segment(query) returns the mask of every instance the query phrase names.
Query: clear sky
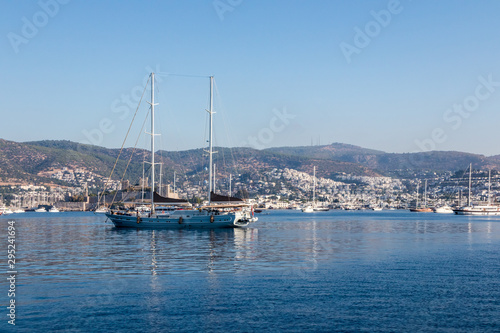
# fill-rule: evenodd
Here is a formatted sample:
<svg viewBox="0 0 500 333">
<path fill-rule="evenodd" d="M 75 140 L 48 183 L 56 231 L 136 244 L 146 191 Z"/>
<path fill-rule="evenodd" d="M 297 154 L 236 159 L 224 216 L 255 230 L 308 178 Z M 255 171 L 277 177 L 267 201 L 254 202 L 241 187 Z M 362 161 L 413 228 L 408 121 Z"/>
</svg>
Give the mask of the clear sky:
<svg viewBox="0 0 500 333">
<path fill-rule="evenodd" d="M 160 149 L 177 150 L 204 147 L 206 138 L 206 109 L 208 105 L 208 75 L 214 75 L 216 83 L 215 120 L 216 144 L 228 146 L 276 147 L 342 142 L 390 152 L 413 152 L 429 150 L 453 150 L 492 155 L 500 154 L 500 1 L 418 1 L 402 0 L 378 1 L 214 0 L 198 1 L 87 1 L 67 0 L 11 1 L 0 2 L 0 138 L 21 142 L 48 139 L 89 142 L 108 147 L 120 147 L 136 107 L 136 95 L 140 95 L 150 70 L 157 72 L 158 128 L 162 135 Z M 126 145 L 132 147 L 147 110 L 145 105 L 138 113 L 139 125 Z M 177 76 L 171 74 L 193 75 L 201 77 Z M 146 145 L 146 139 L 140 139 L 140 145 Z"/>
</svg>

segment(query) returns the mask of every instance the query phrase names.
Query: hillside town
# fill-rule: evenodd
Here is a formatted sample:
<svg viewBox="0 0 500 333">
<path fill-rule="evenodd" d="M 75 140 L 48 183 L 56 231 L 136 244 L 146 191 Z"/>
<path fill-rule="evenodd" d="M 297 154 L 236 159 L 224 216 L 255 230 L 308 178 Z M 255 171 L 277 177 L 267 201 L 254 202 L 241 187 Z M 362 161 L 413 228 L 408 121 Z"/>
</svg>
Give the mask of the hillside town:
<svg viewBox="0 0 500 333">
<path fill-rule="evenodd" d="M 386 177 L 357 176 L 343 173 L 337 174 L 332 179 L 319 177 L 289 168 L 280 169 L 274 168 L 258 175 L 236 174 L 217 178 L 213 186 L 219 194 L 241 197 L 246 199 L 257 207 L 267 209 L 297 209 L 313 201 L 316 206 L 331 209 L 355 210 L 364 209 L 406 209 L 420 205 L 435 207 L 447 205 L 456 206 L 467 204 L 469 192 L 467 177 L 458 177 L 451 172 L 417 174 L 411 179 L 401 179 Z M 47 170 L 43 176 L 65 182 L 67 186 L 50 185 L 14 184 L 0 186 L 0 206 L 13 212 L 55 207 L 62 211 L 79 211 L 92 210 L 102 203 L 109 205 L 131 197 L 131 192 L 136 200 L 148 198 L 149 179 L 146 177 L 134 185 L 127 181 L 112 180 L 82 168 L 66 168 Z M 201 204 L 206 198 L 207 182 L 185 176 L 178 176 L 174 182 L 155 185 L 163 196 L 186 199 L 195 204 Z M 476 203 L 485 202 L 496 202 L 500 192 L 500 177 L 495 173 L 489 185 L 487 174 L 476 172 L 471 180 L 471 201 Z"/>
</svg>

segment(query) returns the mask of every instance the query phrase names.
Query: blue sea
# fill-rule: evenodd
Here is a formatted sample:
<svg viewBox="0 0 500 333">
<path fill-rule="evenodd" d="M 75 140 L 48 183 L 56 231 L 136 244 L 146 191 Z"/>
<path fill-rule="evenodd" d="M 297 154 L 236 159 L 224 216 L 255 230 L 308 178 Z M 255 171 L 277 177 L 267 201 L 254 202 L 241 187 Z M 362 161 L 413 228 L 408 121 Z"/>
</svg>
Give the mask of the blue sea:
<svg viewBox="0 0 500 333">
<path fill-rule="evenodd" d="M 208 230 L 151 230 L 117 229 L 103 216 L 90 213 L 27 213 L 0 217 L 2 247 L 5 258 L 0 287 L 2 303 L 0 332 L 500 332 L 500 217 L 473 217 L 399 211 L 335 211 L 307 214 L 297 211 L 269 211 L 248 229 Z M 7 235 L 8 221 L 14 221 L 16 250 L 15 327 L 8 323 L 8 298 Z"/>
</svg>

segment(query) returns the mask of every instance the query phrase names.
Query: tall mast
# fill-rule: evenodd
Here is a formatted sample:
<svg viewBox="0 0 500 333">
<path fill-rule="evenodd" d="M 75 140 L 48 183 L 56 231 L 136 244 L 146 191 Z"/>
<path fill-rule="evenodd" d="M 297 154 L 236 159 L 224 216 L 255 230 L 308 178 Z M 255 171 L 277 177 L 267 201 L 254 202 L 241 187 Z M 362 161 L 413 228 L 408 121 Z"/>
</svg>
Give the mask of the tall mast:
<svg viewBox="0 0 500 333">
<path fill-rule="evenodd" d="M 316 180 L 315 171 L 316 169 L 314 165 L 313 168 L 313 206 L 315 202 L 315 194 Z"/>
<path fill-rule="evenodd" d="M 427 202 L 426 204 L 427 196 L 427 178 L 425 181 L 424 196 L 424 207 L 427 207 Z"/>
<path fill-rule="evenodd" d="M 491 188 L 491 168 L 489 171 L 488 189 L 488 205 L 490 205 L 490 200 L 491 202 L 490 198 L 491 194 L 490 196 Z"/>
<path fill-rule="evenodd" d="M 470 164 L 469 171 L 469 189 L 468 202 L 468 206 L 471 206 L 471 185 L 472 181 L 471 183 L 472 171 L 472 164 Z"/>
<path fill-rule="evenodd" d="M 213 188 L 212 188 L 215 193 L 216 189 L 216 165 L 214 162 L 213 167 Z"/>
<path fill-rule="evenodd" d="M 416 204 L 416 208 L 420 207 L 419 206 L 419 182 L 417 182 L 417 195 Z"/>
<path fill-rule="evenodd" d="M 154 122 L 155 117 L 154 108 L 155 105 L 154 100 L 154 73 L 151 73 L 151 104 L 150 102 L 151 108 L 151 134 L 150 132 L 151 138 L 151 179 L 151 214 L 154 214 L 155 211 L 154 206 L 154 202 L 155 180 L 155 138 L 154 140 L 155 135 Z"/>
<path fill-rule="evenodd" d="M 210 116 L 209 117 L 209 189 L 208 198 L 209 206 L 211 203 L 211 193 L 213 189 L 212 188 L 212 180 L 213 172 L 212 168 L 213 158 L 212 154 L 213 154 L 212 132 L 213 122 L 212 118 L 213 112 L 213 76 L 210 76 L 210 104 L 209 109 L 208 111 Z"/>
</svg>

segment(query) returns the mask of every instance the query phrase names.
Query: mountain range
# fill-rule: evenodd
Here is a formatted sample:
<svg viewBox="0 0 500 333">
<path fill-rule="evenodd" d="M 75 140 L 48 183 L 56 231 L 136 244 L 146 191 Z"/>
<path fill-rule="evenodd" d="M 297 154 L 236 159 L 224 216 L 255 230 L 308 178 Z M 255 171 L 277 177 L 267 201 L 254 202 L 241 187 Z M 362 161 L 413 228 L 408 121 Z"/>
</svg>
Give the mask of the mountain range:
<svg viewBox="0 0 500 333">
<path fill-rule="evenodd" d="M 261 150 L 249 148 L 217 148 L 213 159 L 216 166 L 216 176 L 225 177 L 231 174 L 246 175 L 252 179 L 261 172 L 276 168 L 281 169 L 288 168 L 312 174 L 313 165 L 317 170 L 317 176 L 333 179 L 343 173 L 356 175 L 377 176 L 390 176 L 403 178 L 414 177 L 416 173 L 465 170 L 471 162 L 474 169 L 500 169 L 500 155 L 488 157 L 483 155 L 451 151 L 437 151 L 401 154 L 384 152 L 341 143 L 333 143 L 328 145 L 314 146 L 269 148 Z M 63 182 L 48 178 L 44 175 L 47 171 L 66 167 L 70 169 L 82 168 L 107 178 L 113 169 L 113 179 L 120 179 L 127 168 L 124 178 L 136 184 L 143 173 L 143 161 L 150 161 L 150 152 L 142 149 L 126 148 L 119 154 L 121 150 L 81 144 L 69 141 L 41 141 L 21 143 L 0 139 L 0 182 L 7 183 L 19 182 L 64 184 Z M 201 182 L 208 166 L 208 160 L 203 148 L 183 151 L 156 151 L 157 159 L 162 162 L 162 173 L 166 179 L 173 179 L 173 173 L 187 177 L 198 177 Z M 115 166 L 116 157 L 120 154 L 120 158 Z"/>
</svg>

